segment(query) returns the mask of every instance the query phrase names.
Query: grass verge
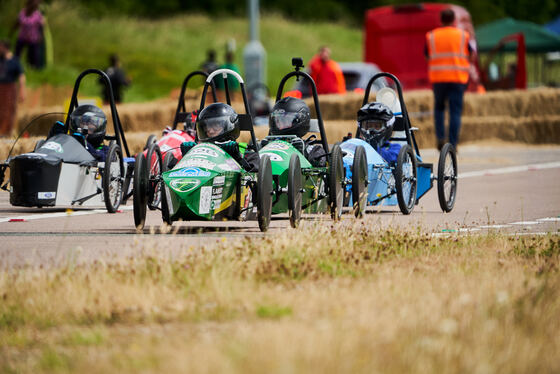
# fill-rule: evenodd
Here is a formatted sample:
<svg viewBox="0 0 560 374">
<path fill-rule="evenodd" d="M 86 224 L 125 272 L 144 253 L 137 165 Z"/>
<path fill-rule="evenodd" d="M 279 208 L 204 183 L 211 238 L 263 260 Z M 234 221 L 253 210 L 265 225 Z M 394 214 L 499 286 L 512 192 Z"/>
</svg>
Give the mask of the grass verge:
<svg viewBox="0 0 560 374">
<path fill-rule="evenodd" d="M 478 372 L 555 372 L 560 370 L 560 297 L 560 237 L 552 236 L 517 238 L 489 235 L 434 238 L 420 230 L 408 232 L 381 231 L 363 223 L 319 224 L 307 222 L 299 230 L 264 237 L 224 241 L 213 249 L 193 250 L 171 257 L 163 255 L 155 240 L 151 252 L 113 263 L 73 264 L 51 269 L 31 268 L 3 270 L 0 275 L 0 372 L 136 372 L 140 370 L 164 372 Z M 142 236 L 143 247 L 152 239 Z"/>
</svg>

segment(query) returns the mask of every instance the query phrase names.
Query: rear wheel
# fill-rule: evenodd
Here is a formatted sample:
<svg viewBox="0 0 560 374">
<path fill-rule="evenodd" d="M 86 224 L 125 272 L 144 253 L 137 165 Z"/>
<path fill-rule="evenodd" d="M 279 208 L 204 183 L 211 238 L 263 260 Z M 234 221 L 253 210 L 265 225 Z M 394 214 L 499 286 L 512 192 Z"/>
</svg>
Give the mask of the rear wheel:
<svg viewBox="0 0 560 374">
<path fill-rule="evenodd" d="M 336 144 L 332 148 L 328 173 L 329 195 L 329 203 L 331 211 L 331 217 L 336 220 L 341 219 L 344 197 L 344 181 L 345 177 L 342 153 L 340 146 Z"/>
<path fill-rule="evenodd" d="M 288 175 L 288 204 L 290 223 L 293 228 L 297 227 L 301 218 L 302 204 L 302 180 L 301 167 L 299 157 L 297 154 L 292 154 L 289 164 Z"/>
<path fill-rule="evenodd" d="M 406 215 L 410 214 L 414 208 L 416 200 L 417 182 L 417 165 L 415 157 L 411 147 L 407 144 L 402 147 L 397 158 L 397 163 L 395 171 L 395 182 L 398 204 L 402 213 Z"/>
<path fill-rule="evenodd" d="M 169 225 L 172 225 L 172 220 L 170 219 L 169 206 L 167 198 L 167 194 L 165 184 L 162 177 L 161 182 L 161 206 L 162 218 L 163 222 Z M 171 170 L 170 164 L 174 157 L 171 151 L 168 151 L 165 156 L 163 161 L 162 168 L 162 172 L 165 172 Z"/>
<path fill-rule="evenodd" d="M 113 141 L 109 146 L 104 166 L 102 182 L 105 205 L 109 213 L 115 213 L 120 205 L 122 200 L 124 177 L 124 166 L 122 152 L 120 146 Z"/>
<path fill-rule="evenodd" d="M 145 223 L 147 199 L 147 190 L 148 178 L 146 164 L 146 159 L 141 151 L 136 157 L 134 169 L 133 182 L 133 207 L 135 227 L 139 230 L 143 229 Z"/>
<path fill-rule="evenodd" d="M 148 138 L 145 145 L 144 150 L 148 149 L 151 144 L 157 143 L 157 136 L 152 134 L 148 137 Z"/>
<path fill-rule="evenodd" d="M 161 199 L 161 185 L 160 180 L 162 169 L 162 161 L 161 152 L 157 143 L 152 143 L 148 148 L 146 158 L 146 164 L 148 172 L 147 199 L 147 205 L 150 210 L 154 210 L 159 207 Z"/>
<path fill-rule="evenodd" d="M 438 177 L 437 181 L 438 193 L 438 198 L 441 209 L 445 212 L 449 212 L 453 209 L 456 196 L 457 184 L 457 161 L 455 148 L 450 143 L 446 143 L 443 147 L 440 153 L 438 165 Z"/>
<path fill-rule="evenodd" d="M 272 171 L 270 159 L 266 154 L 260 158 L 260 160 L 257 183 L 257 216 L 260 230 L 263 232 L 267 231 L 269 227 L 272 207 L 272 194 L 273 190 L 272 177 Z"/>
<path fill-rule="evenodd" d="M 171 168 L 170 165 L 172 160 L 174 159 L 174 156 L 171 151 L 167 151 L 169 152 L 166 152 L 164 158 L 163 156 L 162 168 L 162 172 L 165 172 L 172 169 Z"/>
<path fill-rule="evenodd" d="M 352 169 L 352 196 L 354 213 L 356 217 L 361 217 L 365 212 L 367 201 L 367 186 L 368 170 L 366 154 L 365 150 L 363 146 L 358 146 L 354 154 Z"/>
</svg>

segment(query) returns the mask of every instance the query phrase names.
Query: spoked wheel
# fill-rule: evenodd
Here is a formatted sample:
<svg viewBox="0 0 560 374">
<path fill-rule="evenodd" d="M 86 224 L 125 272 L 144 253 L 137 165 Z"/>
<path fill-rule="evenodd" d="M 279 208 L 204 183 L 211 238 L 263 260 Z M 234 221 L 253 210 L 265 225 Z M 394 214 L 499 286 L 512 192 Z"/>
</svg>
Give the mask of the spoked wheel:
<svg viewBox="0 0 560 374">
<path fill-rule="evenodd" d="M 297 227 L 301 218 L 302 208 L 302 180 L 301 167 L 299 157 L 297 154 L 292 154 L 289 164 L 288 175 L 288 206 L 290 223 L 293 228 Z"/>
<path fill-rule="evenodd" d="M 154 210 L 159 207 L 161 199 L 161 183 L 162 161 L 161 152 L 157 143 L 152 143 L 148 148 L 146 158 L 146 163 L 148 171 L 147 200 L 147 205 L 150 210 Z"/>
<path fill-rule="evenodd" d="M 157 136 L 152 134 L 148 137 L 148 138 L 145 145 L 144 150 L 148 149 L 151 144 L 157 143 Z"/>
<path fill-rule="evenodd" d="M 343 161 L 342 151 L 339 145 L 335 144 L 332 148 L 328 173 L 329 195 L 329 203 L 331 210 L 331 217 L 336 220 L 341 219 L 344 197 L 344 185 L 345 175 Z"/>
<path fill-rule="evenodd" d="M 367 191 L 368 169 L 366 153 L 363 146 L 358 146 L 355 151 L 352 168 L 352 189 L 353 209 L 356 217 L 361 217 L 365 212 L 367 201 Z"/>
<path fill-rule="evenodd" d="M 264 155 L 260 160 L 257 183 L 257 216 L 260 230 L 263 232 L 267 231 L 269 226 L 272 208 L 272 194 L 273 190 L 272 177 L 272 169 L 270 160 L 268 156 Z"/>
<path fill-rule="evenodd" d="M 146 215 L 147 195 L 148 174 L 146 164 L 146 158 L 141 151 L 136 157 L 135 162 L 133 180 L 133 207 L 135 227 L 139 230 L 143 229 L 145 222 Z"/>
<path fill-rule="evenodd" d="M 161 183 L 161 206 L 162 218 L 163 222 L 169 225 L 172 225 L 172 220 L 170 219 L 169 206 L 165 184 L 162 178 Z M 163 158 L 162 173 L 172 169 L 169 165 L 171 161 L 174 157 L 171 151 L 168 151 L 165 155 L 164 160 Z"/>
<path fill-rule="evenodd" d="M 102 182 L 105 205 L 109 213 L 115 213 L 120 205 L 122 200 L 124 179 L 124 166 L 122 152 L 120 147 L 117 143 L 113 142 L 109 146 L 104 166 Z"/>
<path fill-rule="evenodd" d="M 438 165 L 438 177 L 437 181 L 438 193 L 438 198 L 441 209 L 445 212 L 449 212 L 453 209 L 455 201 L 457 188 L 457 165 L 456 150 L 450 143 L 446 143 L 443 147 L 440 153 Z"/>
<path fill-rule="evenodd" d="M 401 149 L 398 156 L 395 172 L 395 182 L 398 204 L 402 213 L 406 215 L 410 214 L 414 208 L 416 200 L 417 188 L 417 162 L 411 147 L 408 145 L 404 145 Z"/>
</svg>

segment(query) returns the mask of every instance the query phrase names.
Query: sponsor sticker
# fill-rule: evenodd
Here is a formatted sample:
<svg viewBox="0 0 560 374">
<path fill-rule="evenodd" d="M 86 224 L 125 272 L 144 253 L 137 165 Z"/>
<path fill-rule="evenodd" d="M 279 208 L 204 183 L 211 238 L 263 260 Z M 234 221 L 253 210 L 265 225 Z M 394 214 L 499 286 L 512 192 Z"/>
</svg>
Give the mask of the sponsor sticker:
<svg viewBox="0 0 560 374">
<path fill-rule="evenodd" d="M 267 150 L 285 150 L 289 149 L 289 145 L 287 143 L 281 142 L 271 142 L 273 143 L 269 143 L 266 147 Z"/>
<path fill-rule="evenodd" d="M 175 190 L 181 192 L 187 192 L 195 188 L 200 184 L 200 180 L 196 179 L 175 179 L 170 182 L 170 186 Z"/>
<path fill-rule="evenodd" d="M 56 192 L 38 192 L 38 199 L 52 199 L 56 198 Z"/>
<path fill-rule="evenodd" d="M 189 153 L 189 156 L 194 156 L 213 157 L 218 157 L 218 153 L 214 150 L 208 147 L 202 146 L 201 146 L 193 148 Z"/>
<path fill-rule="evenodd" d="M 207 177 L 211 175 L 211 173 L 207 171 L 194 167 L 186 167 L 179 170 L 171 172 L 168 177 Z"/>
<path fill-rule="evenodd" d="M 212 191 L 212 187 L 210 186 L 205 186 L 200 188 L 200 194 L 199 213 L 202 214 L 208 214 L 210 211 L 211 203 Z"/>
<path fill-rule="evenodd" d="M 50 142 L 47 142 L 40 147 L 43 149 L 47 149 L 52 150 L 58 153 L 62 153 L 63 151 L 62 147 L 60 144 L 53 141 L 48 141 Z"/>
<path fill-rule="evenodd" d="M 213 162 L 205 159 L 199 158 L 189 158 L 182 163 L 182 166 L 198 167 L 208 169 L 213 169 L 216 165 L 217 164 Z"/>
<path fill-rule="evenodd" d="M 223 176 L 218 176 L 214 178 L 213 183 L 214 186 L 220 186 L 224 185 L 225 181 L 225 176 L 221 175 Z"/>
<path fill-rule="evenodd" d="M 261 159 L 264 155 L 267 155 L 271 161 L 276 162 L 280 162 L 284 160 L 280 155 L 273 153 L 260 153 L 260 155 Z"/>
</svg>

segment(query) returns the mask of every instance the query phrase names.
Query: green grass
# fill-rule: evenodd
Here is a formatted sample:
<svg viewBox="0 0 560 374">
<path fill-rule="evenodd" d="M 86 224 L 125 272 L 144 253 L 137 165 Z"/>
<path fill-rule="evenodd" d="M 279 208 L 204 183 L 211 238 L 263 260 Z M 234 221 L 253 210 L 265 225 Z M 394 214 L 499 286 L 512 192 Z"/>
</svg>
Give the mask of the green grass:
<svg viewBox="0 0 560 374">
<path fill-rule="evenodd" d="M 217 49 L 219 62 L 223 60 L 226 42 L 232 38 L 236 41 L 236 63 L 243 69 L 243 49 L 248 40 L 248 23 L 246 18 L 219 18 L 196 14 L 182 15 L 154 21 L 120 16 L 97 18 L 88 15 L 85 10 L 70 2 L 53 1 L 46 9 L 54 46 L 54 65 L 40 72 L 28 70 L 28 81 L 31 86 L 47 83 L 55 85 L 71 85 L 79 72 L 90 67 L 105 68 L 110 53 L 118 53 L 127 72 L 134 82 L 125 95 L 125 101 L 142 101 L 167 96 L 172 89 L 178 87 L 186 74 L 198 68 L 205 59 L 207 48 Z M 343 24 L 323 23 L 297 23 L 289 21 L 278 15 L 263 15 L 260 25 L 261 41 L 267 52 L 267 84 L 274 93 L 282 77 L 291 70 L 291 57 L 300 56 L 307 62 L 315 53 L 320 45 L 328 44 L 333 52 L 333 58 L 339 61 L 359 61 L 362 57 L 362 39 L 361 24 L 354 28 Z M 15 0 L 7 0 L 0 8 L 0 35 L 5 35 L 17 8 Z M 83 93 L 98 94 L 99 88 L 94 80 L 88 83 L 84 81 Z"/>
</svg>

